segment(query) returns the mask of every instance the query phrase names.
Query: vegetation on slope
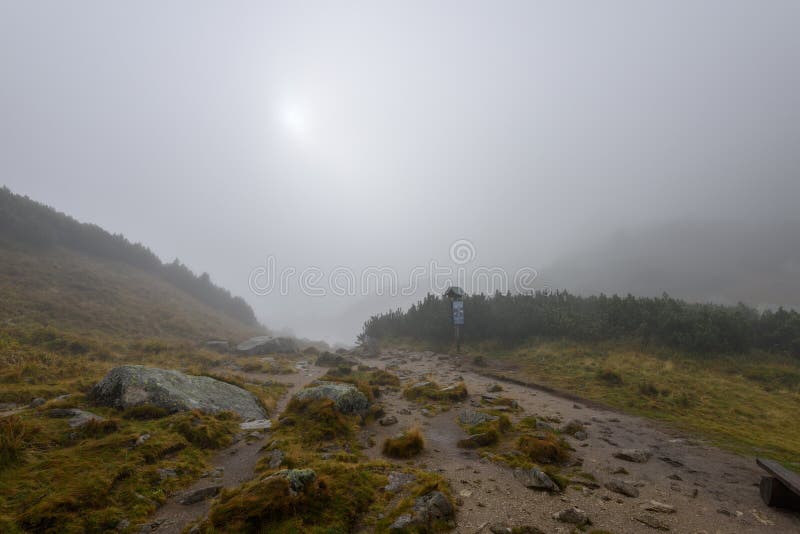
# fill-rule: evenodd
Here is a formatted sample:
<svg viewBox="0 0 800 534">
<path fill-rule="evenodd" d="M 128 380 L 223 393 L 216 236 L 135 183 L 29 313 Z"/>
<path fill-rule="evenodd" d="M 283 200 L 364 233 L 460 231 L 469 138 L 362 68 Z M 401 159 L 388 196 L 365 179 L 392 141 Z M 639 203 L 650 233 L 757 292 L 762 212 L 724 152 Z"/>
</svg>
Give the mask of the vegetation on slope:
<svg viewBox="0 0 800 534">
<path fill-rule="evenodd" d="M 145 520 L 164 501 L 170 492 L 180 490 L 206 470 L 213 451 L 230 444 L 238 429 L 238 418 L 232 414 L 207 415 L 197 412 L 170 414 L 153 407 L 139 407 L 123 411 L 90 405 L 84 396 L 88 389 L 115 366 L 130 363 L 178 369 L 193 374 L 210 374 L 245 387 L 257 395 L 270 410 L 285 388 L 278 384 L 250 384 L 235 375 L 219 375 L 224 356 L 197 348 L 189 342 L 159 340 L 127 341 L 101 336 L 87 337 L 61 333 L 52 329 L 15 330 L 0 331 L 0 402 L 28 403 L 37 396 L 48 401 L 37 408 L 0 418 L 0 532 L 102 532 L 112 530 L 126 520 L 133 526 Z M 54 408 L 80 408 L 104 417 L 103 421 L 72 430 L 65 419 L 48 417 L 48 411 Z M 258 358 L 241 358 L 245 363 Z"/>
<path fill-rule="evenodd" d="M 94 224 L 81 223 L 71 217 L 21 195 L 15 194 L 3 186 L 0 190 L 0 248 L 17 248 L 36 255 L 58 247 L 92 257 L 139 269 L 186 293 L 222 314 L 249 327 L 259 327 L 252 308 L 241 298 L 233 296 L 226 290 L 213 284 L 207 272 L 197 276 L 177 260 L 166 265 L 148 248 L 138 243 L 132 243 L 119 234 L 111 234 Z M 17 262 L 12 268 L 15 275 L 20 276 L 26 275 Z M 90 278 L 75 281 L 91 289 L 92 282 Z M 2 265 L 8 271 L 6 251 L 4 249 Z M 22 254 L 18 249 L 16 256 Z"/>
</svg>

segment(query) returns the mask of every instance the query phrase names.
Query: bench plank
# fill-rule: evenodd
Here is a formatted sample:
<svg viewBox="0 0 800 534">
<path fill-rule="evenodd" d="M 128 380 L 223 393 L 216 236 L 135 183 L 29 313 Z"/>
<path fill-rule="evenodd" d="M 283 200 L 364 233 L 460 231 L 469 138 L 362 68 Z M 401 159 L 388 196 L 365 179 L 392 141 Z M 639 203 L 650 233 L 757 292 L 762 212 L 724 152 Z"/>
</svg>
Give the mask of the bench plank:
<svg viewBox="0 0 800 534">
<path fill-rule="evenodd" d="M 800 496 L 800 475 L 788 470 L 775 461 L 758 458 L 757 457 L 756 464 L 779 480 L 794 493 Z"/>
</svg>

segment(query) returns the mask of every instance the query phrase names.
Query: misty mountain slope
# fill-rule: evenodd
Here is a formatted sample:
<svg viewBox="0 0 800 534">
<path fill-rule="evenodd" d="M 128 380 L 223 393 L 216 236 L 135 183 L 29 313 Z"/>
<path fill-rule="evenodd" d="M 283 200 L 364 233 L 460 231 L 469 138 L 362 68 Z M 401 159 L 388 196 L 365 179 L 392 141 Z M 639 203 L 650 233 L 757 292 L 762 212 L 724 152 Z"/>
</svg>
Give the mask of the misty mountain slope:
<svg viewBox="0 0 800 534">
<path fill-rule="evenodd" d="M 120 262 L 98 259 L 62 249 L 52 249 L 35 254 L 2 247 L 0 263 L 0 321 L 4 326 L 43 325 L 74 331 L 97 331 L 112 335 L 129 336 L 177 337 L 194 339 L 227 338 L 241 339 L 261 330 L 233 319 L 155 276 Z"/>
<path fill-rule="evenodd" d="M 144 271 L 191 295 L 198 300 L 237 321 L 255 327 L 259 325 L 252 308 L 240 297 L 234 297 L 227 290 L 212 283 L 207 273 L 198 276 L 177 260 L 165 265 L 151 250 L 139 243 L 131 243 L 121 234 L 111 234 L 97 225 L 81 222 L 50 207 L 13 193 L 3 186 L 0 190 L 0 244 L 29 250 L 35 253 L 46 252 L 59 247 L 98 259 L 115 261 Z"/>
<path fill-rule="evenodd" d="M 672 296 L 693 301 L 708 301 L 725 304 L 734 304 L 740 301 L 758 307 L 797 307 L 800 303 L 800 221 L 767 224 L 684 222 L 647 227 L 634 232 L 620 233 L 607 240 L 558 260 L 542 272 L 546 284 L 582 293 L 633 294 L 639 296 L 658 296 L 665 292 Z"/>
<path fill-rule="evenodd" d="M 145 336 L 205 339 L 216 337 L 240 339 L 263 331 L 252 310 L 243 300 L 212 284 L 207 275 L 196 276 L 180 263 L 164 264 L 144 246 L 130 243 L 121 236 L 110 234 L 97 226 L 80 223 L 62 213 L 0 188 L 0 323 L 4 326 L 43 325 L 84 332 L 94 331 L 123 336 Z"/>
</svg>

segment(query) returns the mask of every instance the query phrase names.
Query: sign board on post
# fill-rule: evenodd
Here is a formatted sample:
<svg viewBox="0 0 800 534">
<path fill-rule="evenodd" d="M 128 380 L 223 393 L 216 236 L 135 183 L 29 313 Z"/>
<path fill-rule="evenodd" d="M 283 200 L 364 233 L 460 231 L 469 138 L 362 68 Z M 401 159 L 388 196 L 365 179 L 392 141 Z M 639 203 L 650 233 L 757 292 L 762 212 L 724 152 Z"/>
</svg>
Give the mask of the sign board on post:
<svg viewBox="0 0 800 534">
<path fill-rule="evenodd" d="M 457 326 L 464 325 L 464 302 L 461 300 L 453 300 L 452 302 L 453 324 Z"/>
</svg>

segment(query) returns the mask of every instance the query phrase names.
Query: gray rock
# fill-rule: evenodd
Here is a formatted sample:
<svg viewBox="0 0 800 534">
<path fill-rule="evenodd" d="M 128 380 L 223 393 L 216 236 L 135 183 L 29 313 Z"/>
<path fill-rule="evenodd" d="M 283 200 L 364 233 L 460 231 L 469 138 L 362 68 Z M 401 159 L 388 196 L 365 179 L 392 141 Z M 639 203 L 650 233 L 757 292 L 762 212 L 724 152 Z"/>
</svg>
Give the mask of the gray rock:
<svg viewBox="0 0 800 534">
<path fill-rule="evenodd" d="M 461 424 L 470 425 L 470 426 L 479 424 L 490 421 L 494 421 L 498 418 L 492 415 L 467 408 L 461 411 L 458 416 L 458 420 Z"/>
<path fill-rule="evenodd" d="M 445 521 L 453 518 L 454 514 L 454 508 L 448 499 L 441 492 L 434 490 L 416 499 L 414 507 L 413 521 L 418 524 L 428 526 L 434 521 Z"/>
<path fill-rule="evenodd" d="M 393 415 L 392 415 L 381 418 L 378 423 L 382 426 L 390 426 L 398 423 L 398 419 Z"/>
<path fill-rule="evenodd" d="M 292 353 L 297 351 L 297 346 L 293 339 L 285 337 L 258 336 L 249 339 L 237 345 L 236 352 L 242 355 L 264 355 L 276 353 Z"/>
<path fill-rule="evenodd" d="M 635 498 L 639 496 L 639 491 L 636 487 L 621 480 L 617 479 L 612 479 L 605 484 L 606 489 L 616 493 L 630 497 Z"/>
<path fill-rule="evenodd" d="M 487 388 L 487 392 L 491 393 L 495 393 L 503 391 L 503 387 L 496 383 L 492 383 L 494 384 L 490 384 Z"/>
<path fill-rule="evenodd" d="M 36 408 L 44 404 L 45 404 L 46 400 L 45 399 L 41 397 L 36 397 L 38 398 L 34 398 L 29 404 L 29 408 Z"/>
<path fill-rule="evenodd" d="M 580 431 L 575 432 L 573 436 L 576 440 L 580 441 L 584 441 L 588 438 L 588 434 L 584 431 L 580 430 Z"/>
<path fill-rule="evenodd" d="M 631 462 L 640 463 L 645 463 L 649 460 L 652 455 L 649 451 L 641 449 L 623 449 L 613 454 L 614 457 L 623 460 Z"/>
<path fill-rule="evenodd" d="M 269 469 L 275 469 L 279 467 L 282 463 L 285 457 L 284 453 L 279 449 L 272 449 L 267 455 L 269 459 L 268 464 Z"/>
<path fill-rule="evenodd" d="M 312 399 L 316 400 L 323 399 L 329 399 L 334 401 L 337 410 L 343 413 L 351 413 L 360 412 L 368 409 L 370 405 L 369 401 L 365 395 L 352 384 L 320 381 L 316 386 L 306 388 L 296 393 L 294 398 L 301 399 Z"/>
<path fill-rule="evenodd" d="M 573 524 L 579 527 L 590 523 L 588 516 L 585 512 L 576 507 L 572 507 L 563 510 L 553 515 L 553 518 L 561 522 Z"/>
<path fill-rule="evenodd" d="M 433 417 L 434 415 L 434 413 L 430 411 L 430 410 L 426 408 L 422 408 L 420 411 L 421 415 L 425 416 L 426 417 Z"/>
<path fill-rule="evenodd" d="M 667 531 L 671 530 L 669 525 L 663 521 L 653 516 L 645 514 L 641 514 L 633 517 L 635 520 L 648 526 L 656 530 Z"/>
<path fill-rule="evenodd" d="M 172 413 L 197 409 L 210 413 L 229 411 L 237 413 L 245 420 L 266 419 L 267 415 L 255 396 L 246 390 L 225 382 L 208 377 L 187 375 L 177 371 L 152 368 L 136 365 L 128 365 L 115 368 L 90 390 L 89 399 L 98 404 L 123 409 L 138 405 L 151 404 L 163 408 Z"/>
<path fill-rule="evenodd" d="M 136 441 L 135 444 L 136 447 L 143 445 L 146 441 L 150 439 L 151 435 L 148 433 L 146 433 L 139 436 Z"/>
<path fill-rule="evenodd" d="M 127 530 L 130 526 L 130 521 L 126 519 L 121 519 L 117 524 L 115 528 L 116 530 L 121 532 Z"/>
<path fill-rule="evenodd" d="M 537 468 L 526 469 L 516 468 L 513 472 L 514 479 L 516 479 L 526 487 L 532 489 L 549 491 L 554 492 L 559 490 L 558 486 L 550 478 L 546 473 Z"/>
<path fill-rule="evenodd" d="M 413 520 L 410 514 L 401 515 L 390 525 L 389 530 L 391 532 L 404 532 L 408 529 L 413 526 Z"/>
<path fill-rule="evenodd" d="M 183 505 L 189 505 L 194 504 L 215 496 L 219 493 L 222 488 L 222 485 L 213 485 L 188 491 L 179 498 L 178 502 Z"/>
<path fill-rule="evenodd" d="M 494 524 L 489 527 L 489 531 L 493 534 L 512 534 L 512 529 L 508 526 L 504 524 Z"/>
<path fill-rule="evenodd" d="M 676 511 L 675 507 L 671 505 L 659 502 L 651 499 L 648 503 L 644 505 L 644 510 L 654 512 L 668 514 L 675 513 Z"/>
<path fill-rule="evenodd" d="M 394 493 L 400 490 L 406 485 L 415 481 L 416 480 L 416 476 L 410 473 L 396 472 L 389 472 L 388 479 L 389 483 L 383 488 L 387 492 Z"/>
<path fill-rule="evenodd" d="M 78 428 L 83 426 L 92 421 L 103 421 L 104 418 L 90 412 L 78 409 L 70 408 L 56 408 L 47 411 L 47 416 L 54 418 L 69 418 L 68 423 L 71 428 Z"/>
</svg>

